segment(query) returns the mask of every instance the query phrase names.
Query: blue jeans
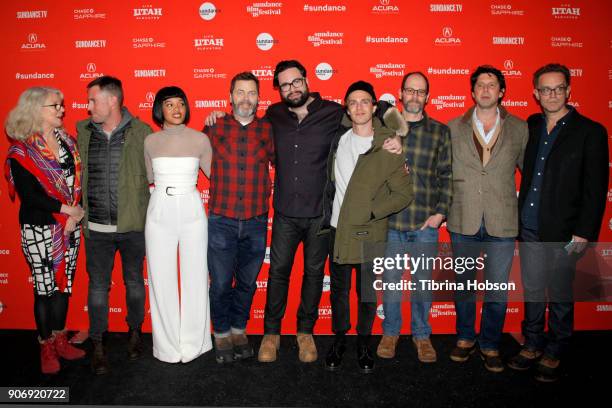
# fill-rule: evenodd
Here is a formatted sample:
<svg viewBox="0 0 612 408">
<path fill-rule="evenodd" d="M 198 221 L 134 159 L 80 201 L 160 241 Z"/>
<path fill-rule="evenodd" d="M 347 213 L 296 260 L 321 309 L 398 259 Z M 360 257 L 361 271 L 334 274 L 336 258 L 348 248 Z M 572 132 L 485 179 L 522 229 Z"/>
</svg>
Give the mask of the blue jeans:
<svg viewBox="0 0 612 408">
<path fill-rule="evenodd" d="M 455 258 L 460 257 L 476 258 L 485 254 L 483 279 L 493 283 L 507 283 L 513 260 L 515 245 L 515 237 L 503 238 L 489 235 L 483 223 L 476 235 L 465 235 L 451 232 L 451 239 Z M 507 303 L 507 292 L 500 290 L 495 291 L 485 291 L 478 342 L 482 350 L 493 351 L 498 351 L 505 319 Z M 476 292 L 465 290 L 456 293 L 455 299 L 456 317 L 456 329 L 459 340 L 475 341 L 476 337 L 475 329 L 476 313 Z M 456 273 L 456 282 L 466 285 L 468 281 L 476 280 L 476 268 L 466 269 L 463 274 Z"/>
<path fill-rule="evenodd" d="M 409 231 L 405 232 L 393 229 L 389 230 L 387 236 L 387 244 L 385 256 L 389 258 L 394 258 L 398 255 L 402 256 L 407 253 L 411 256 L 416 257 L 423 255 L 427 257 L 435 257 L 438 252 L 438 229 L 429 227 L 422 230 Z M 422 291 L 419 283 L 411 296 L 411 334 L 416 339 L 422 339 L 429 338 L 432 330 L 429 321 L 429 314 L 431 306 L 431 291 Z M 384 319 L 382 325 L 385 335 L 394 336 L 400 334 L 402 323 L 401 309 L 402 291 L 385 290 L 383 297 Z M 404 272 L 403 270 L 393 269 L 385 271 L 383 276 L 384 282 L 392 282 L 396 283 L 400 281 Z M 421 280 L 431 280 L 432 269 L 420 268 L 412 276 L 412 281 L 417 282 Z"/>
<path fill-rule="evenodd" d="M 210 291 L 211 317 L 215 334 L 228 334 L 232 329 L 245 330 L 249 318 L 253 296 L 256 289 L 256 280 L 265 257 L 268 218 L 266 213 L 246 220 L 234 219 L 211 213 L 208 218 L 208 264 L 211 281 Z"/>
</svg>

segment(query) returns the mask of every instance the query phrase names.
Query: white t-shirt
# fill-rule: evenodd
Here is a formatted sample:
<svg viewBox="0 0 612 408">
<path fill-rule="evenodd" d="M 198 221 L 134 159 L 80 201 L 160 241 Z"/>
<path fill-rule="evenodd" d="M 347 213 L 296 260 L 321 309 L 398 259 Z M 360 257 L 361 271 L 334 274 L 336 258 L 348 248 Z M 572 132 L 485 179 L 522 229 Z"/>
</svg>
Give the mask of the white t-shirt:
<svg viewBox="0 0 612 408">
<path fill-rule="evenodd" d="M 334 163 L 335 188 L 335 194 L 333 204 L 331 221 L 330 225 L 336 229 L 340 211 L 349 182 L 360 155 L 368 151 L 372 147 L 373 136 L 367 137 L 355 135 L 351 129 L 341 136 Z"/>
</svg>

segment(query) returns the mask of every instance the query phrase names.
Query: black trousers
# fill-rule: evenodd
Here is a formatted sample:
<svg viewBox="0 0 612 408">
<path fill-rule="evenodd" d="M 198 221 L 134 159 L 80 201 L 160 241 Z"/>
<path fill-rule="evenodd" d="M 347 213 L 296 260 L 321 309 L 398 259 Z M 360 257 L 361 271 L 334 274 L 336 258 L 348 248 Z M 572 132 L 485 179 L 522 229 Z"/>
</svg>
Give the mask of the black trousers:
<svg viewBox="0 0 612 408">
<path fill-rule="evenodd" d="M 330 262 L 330 275 L 331 290 L 330 296 L 332 312 L 332 329 L 335 334 L 343 334 L 349 331 L 351 326 L 350 317 L 350 294 L 352 275 L 354 269 L 356 272 L 356 288 L 358 300 L 358 320 L 356 329 L 359 336 L 367 336 L 371 335 L 373 323 L 376 315 L 377 304 L 376 299 L 376 293 L 373 286 L 374 276 L 371 263 L 365 264 L 338 264 L 334 262 Z M 333 249 L 335 238 L 335 229 L 332 228 L 330 236 L 330 259 L 333 259 Z"/>
<path fill-rule="evenodd" d="M 317 235 L 321 217 L 309 218 L 302 218 L 288 217 L 276 212 L 273 219 L 270 261 L 264 322 L 264 334 L 281 334 L 281 321 L 285 313 L 291 272 L 299 243 L 303 243 L 303 257 L 304 261 L 300 303 L 297 314 L 297 333 L 312 334 L 318 315 L 319 304 L 322 292 L 325 262 L 327 257 L 328 251 L 329 234 Z"/>
</svg>

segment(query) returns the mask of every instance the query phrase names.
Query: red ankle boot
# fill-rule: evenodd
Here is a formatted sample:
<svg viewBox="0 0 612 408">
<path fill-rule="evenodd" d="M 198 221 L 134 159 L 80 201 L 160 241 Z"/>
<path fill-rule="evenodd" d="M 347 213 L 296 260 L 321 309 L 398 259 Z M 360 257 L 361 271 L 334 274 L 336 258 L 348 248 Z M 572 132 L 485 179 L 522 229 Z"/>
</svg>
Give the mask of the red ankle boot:
<svg viewBox="0 0 612 408">
<path fill-rule="evenodd" d="M 85 356 L 85 352 L 82 350 L 71 345 L 68 340 L 66 331 L 56 332 L 54 342 L 56 351 L 58 356 L 67 360 L 73 360 L 81 358 Z"/>
<path fill-rule="evenodd" d="M 60 369 L 60 364 L 58 360 L 58 356 L 55 347 L 54 340 L 53 336 L 44 341 L 39 338 L 39 340 L 41 351 L 41 370 L 43 374 L 56 374 Z"/>
</svg>

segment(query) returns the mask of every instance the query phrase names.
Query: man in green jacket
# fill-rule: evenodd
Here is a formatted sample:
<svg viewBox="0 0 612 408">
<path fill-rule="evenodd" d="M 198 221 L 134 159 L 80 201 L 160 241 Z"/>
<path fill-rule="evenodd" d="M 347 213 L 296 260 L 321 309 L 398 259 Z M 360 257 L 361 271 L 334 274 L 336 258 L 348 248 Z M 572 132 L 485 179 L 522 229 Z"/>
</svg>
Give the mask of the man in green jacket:
<svg viewBox="0 0 612 408">
<path fill-rule="evenodd" d="M 371 84 L 360 80 L 349 87 L 345 96 L 346 114 L 331 146 L 328 162 L 328 178 L 324 198 L 324 211 L 322 229 L 330 229 L 330 254 L 332 325 L 336 338 L 326 357 L 325 368 L 333 371 L 340 367 L 345 347 L 345 335 L 350 328 L 350 316 L 349 299 L 352 270 L 357 270 L 356 287 L 359 303 L 357 331 L 358 335 L 357 353 L 359 368 L 362 373 L 369 373 L 373 371 L 374 361 L 368 343 L 377 307 L 373 281 L 372 262 L 375 256 L 384 254 L 384 244 L 387 234 L 388 216 L 405 208 L 413 199 L 412 180 L 405 165 L 404 155 L 394 154 L 382 149 L 384 140 L 395 135 L 396 131 L 383 126 L 381 119 L 372 117 L 377 109 L 375 92 Z M 387 123 L 392 122 L 404 127 L 398 133 L 407 133 L 406 125 L 396 108 L 390 108 L 380 117 Z"/>
<path fill-rule="evenodd" d="M 108 330 L 108 300 L 115 255 L 118 250 L 122 260 L 123 278 L 126 289 L 127 321 L 129 328 L 128 357 L 133 360 L 139 357 L 142 351 L 141 328 L 144 317 L 145 292 L 143 274 L 143 263 L 145 254 L 144 231 L 145 218 L 149 195 L 144 159 L 144 138 L 153 131 L 151 127 L 131 115 L 123 105 L 123 93 L 121 80 L 104 75 L 88 84 L 88 107 L 91 117 L 77 123 L 78 146 L 81 154 L 83 174 L 82 183 L 85 214 L 83 223 L 85 236 L 86 264 L 89 280 L 88 293 L 89 335 L 94 345 L 92 367 L 95 374 L 105 374 L 110 369 L 103 344 L 103 334 Z"/>
</svg>

